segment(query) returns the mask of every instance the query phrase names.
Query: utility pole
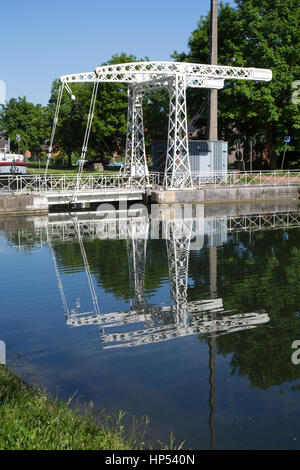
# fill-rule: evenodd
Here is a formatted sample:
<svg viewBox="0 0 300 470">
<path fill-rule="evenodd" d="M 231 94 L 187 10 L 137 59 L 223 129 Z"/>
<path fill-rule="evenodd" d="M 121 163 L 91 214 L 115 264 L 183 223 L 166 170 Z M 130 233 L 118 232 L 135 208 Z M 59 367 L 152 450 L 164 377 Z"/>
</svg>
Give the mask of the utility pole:
<svg viewBox="0 0 300 470">
<path fill-rule="evenodd" d="M 217 65 L 218 59 L 218 45 L 217 47 L 218 39 L 218 0 L 211 0 L 210 17 L 210 65 Z M 218 141 L 218 124 L 217 120 L 218 106 L 218 89 L 210 89 L 209 94 L 208 124 L 207 136 L 208 140 L 213 141 Z"/>
<path fill-rule="evenodd" d="M 215 378 L 216 372 L 216 353 L 217 351 L 216 338 L 213 334 L 208 338 L 209 354 L 209 383 L 210 387 L 209 398 L 209 406 L 210 410 L 209 419 L 210 437 L 211 435 L 210 444 L 210 449 L 213 450 L 215 445 L 214 418 L 216 406 L 215 404 L 216 384 Z M 210 287 L 211 299 L 216 298 L 217 290 L 217 248 L 211 245 L 209 248 L 210 277 Z M 215 321 L 216 319 L 215 313 L 212 313 L 212 320 Z"/>
<path fill-rule="evenodd" d="M 216 339 L 213 335 L 209 340 L 209 368 L 210 374 L 209 378 L 210 388 L 209 402 L 210 408 L 209 425 L 211 434 L 210 449 L 214 449 L 215 442 L 214 427 L 215 401 L 215 391 L 216 385 L 215 381 L 216 363 Z M 207 137 L 209 141 L 218 141 L 218 89 L 209 89 L 209 103 L 207 129 Z M 210 13 L 210 65 L 217 65 L 218 61 L 218 0 L 211 0 Z M 210 269 L 210 283 L 211 297 L 214 298 L 217 290 L 217 252 L 214 246 L 209 247 Z"/>
</svg>

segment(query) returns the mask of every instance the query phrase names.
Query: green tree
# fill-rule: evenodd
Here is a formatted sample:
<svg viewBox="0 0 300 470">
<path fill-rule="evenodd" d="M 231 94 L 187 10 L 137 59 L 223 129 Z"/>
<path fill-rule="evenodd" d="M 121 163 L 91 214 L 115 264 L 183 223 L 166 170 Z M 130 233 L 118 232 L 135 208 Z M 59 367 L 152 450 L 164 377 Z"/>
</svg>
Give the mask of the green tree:
<svg viewBox="0 0 300 470">
<path fill-rule="evenodd" d="M 220 2 L 218 15 L 219 31 L 218 45 L 219 55 L 219 64 L 237 66 L 270 68 L 273 73 L 273 81 L 264 83 L 228 80 L 223 90 L 219 92 L 219 123 L 220 137 L 224 138 L 232 144 L 241 137 L 255 137 L 257 144 L 256 150 L 270 159 L 271 166 L 275 167 L 284 146 L 284 136 L 290 134 L 292 138 L 288 150 L 295 152 L 295 159 L 300 150 L 300 140 L 299 136 L 300 122 L 299 104 L 292 103 L 293 83 L 300 78 L 299 56 L 300 52 L 299 38 L 300 16 L 299 0 L 236 0 L 236 9 Z M 194 62 L 207 63 L 209 55 L 209 14 L 205 17 L 201 17 L 196 30 L 192 32 L 188 44 L 188 54 L 175 52 L 173 56 L 176 60 Z M 206 116 L 203 116 L 202 125 L 206 125 Z"/>
<path fill-rule="evenodd" d="M 127 120 L 127 85 L 120 83 L 99 83 L 97 98 L 87 154 L 88 159 L 105 156 L 110 157 L 114 154 L 124 154 L 126 136 Z M 71 85 L 72 91 L 76 98 L 72 101 L 66 92 L 63 96 L 55 140 L 55 148 L 65 151 L 68 156 L 68 163 L 70 167 L 72 163 L 71 157 L 72 153 L 80 153 L 83 141 L 86 124 L 88 115 L 93 84 L 89 83 L 81 84 L 75 83 Z M 119 55 L 113 55 L 111 59 L 102 65 L 116 64 L 137 61 L 136 57 L 131 55 L 127 56 L 124 52 Z M 53 116 L 54 114 L 59 82 L 56 80 L 53 84 L 49 104 Z"/>
<path fill-rule="evenodd" d="M 219 335 L 216 340 L 218 353 L 229 358 L 232 375 L 247 376 L 252 386 L 264 389 L 300 378 L 300 369 L 291 362 L 292 342 L 299 337 L 300 331 L 299 315 L 300 289 L 300 256 L 299 227 L 287 232 L 282 229 L 253 232 L 249 240 L 249 232 L 236 233 L 228 242 L 218 248 L 217 284 L 218 288 L 217 297 L 222 299 L 224 308 L 230 315 L 264 311 L 268 314 L 270 321 L 247 331 L 237 331 L 229 335 Z M 193 251 L 188 276 L 194 281 L 189 289 L 188 300 L 204 299 L 209 297 L 210 271 L 207 262 L 207 250 L 203 249 L 198 253 Z M 208 338 L 202 335 L 199 339 L 206 342 Z"/>
<path fill-rule="evenodd" d="M 27 101 L 26 97 L 11 98 L 7 104 L 0 106 L 0 125 L 2 129 L 6 131 L 7 137 L 10 137 L 11 143 L 11 150 L 15 151 L 19 150 L 23 152 L 28 149 L 32 152 L 40 153 L 43 149 L 44 142 L 48 136 L 49 116 L 48 109 L 39 104 L 35 105 Z M 16 139 L 16 134 L 20 134 L 21 138 L 19 145 Z"/>
</svg>

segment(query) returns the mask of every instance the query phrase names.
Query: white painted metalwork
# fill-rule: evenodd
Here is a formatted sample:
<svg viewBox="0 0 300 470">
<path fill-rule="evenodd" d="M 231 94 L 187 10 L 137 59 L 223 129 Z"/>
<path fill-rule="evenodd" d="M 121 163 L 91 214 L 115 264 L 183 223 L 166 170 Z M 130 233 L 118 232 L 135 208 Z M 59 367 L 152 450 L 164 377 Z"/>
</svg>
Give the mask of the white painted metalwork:
<svg viewBox="0 0 300 470">
<path fill-rule="evenodd" d="M 45 179 L 47 176 L 48 168 L 51 157 L 51 152 L 52 152 L 55 133 L 56 128 L 60 109 L 62 96 L 65 85 L 63 82 L 59 87 L 58 92 L 57 101 L 55 111 L 52 128 L 51 133 L 50 141 L 49 143 L 47 156 L 45 172 Z"/>
<path fill-rule="evenodd" d="M 171 304 L 159 307 L 145 305 L 143 292 L 144 286 L 144 279 L 136 279 L 146 274 L 144 269 L 146 252 L 145 244 L 131 245 L 128 251 L 130 280 L 135 303 L 129 312 L 113 312 L 101 315 L 100 319 L 98 315 L 72 314 L 68 315 L 66 321 L 69 326 L 99 325 L 99 321 L 105 332 L 101 337 L 101 342 L 105 344 L 104 348 L 131 347 L 169 340 L 189 335 L 200 334 L 218 335 L 253 328 L 269 321 L 268 315 L 264 312 L 236 314 L 229 315 L 231 311 L 224 311 L 222 299 L 210 299 L 191 302 L 187 302 L 189 248 L 192 231 L 193 219 L 184 220 L 176 219 L 166 221 L 165 229 L 169 267 L 170 296 Z M 120 219 L 121 223 L 129 224 L 130 228 L 127 232 L 132 242 L 146 242 L 147 231 L 143 219 L 139 218 L 135 220 Z M 133 330 L 131 326 L 129 331 L 124 331 L 124 326 L 136 324 L 138 329 Z M 121 326 L 123 331 L 108 332 L 109 328 L 117 328 Z M 139 324 L 144 325 L 139 330 Z"/>
<path fill-rule="evenodd" d="M 93 281 L 87 257 L 82 237 L 80 224 L 78 219 L 76 216 L 72 218 L 73 228 L 76 234 L 76 237 L 79 244 L 80 250 L 86 273 L 91 296 L 93 305 L 93 310 L 88 312 L 78 312 L 79 302 L 76 303 L 76 308 L 70 310 L 68 304 L 60 274 L 51 240 L 49 235 L 48 226 L 46 228 L 47 237 L 47 241 L 50 251 L 55 271 L 57 281 L 60 293 L 65 315 L 67 319 L 73 316 L 83 315 L 92 316 L 97 318 L 97 324 L 99 325 L 101 333 L 104 334 L 104 330 L 103 330 L 98 299 L 95 290 Z"/>
<path fill-rule="evenodd" d="M 130 287 L 131 308 L 137 308 L 135 309 L 143 308 L 145 304 L 144 292 L 145 270 L 147 246 L 149 227 L 148 217 L 142 218 L 134 218 L 124 221 L 128 229 L 127 232 L 127 251 L 129 275 Z M 122 218 L 119 223 L 122 224 Z"/>
<path fill-rule="evenodd" d="M 268 81 L 272 80 L 272 72 L 268 69 L 261 69 L 175 62 L 132 62 L 134 63 L 116 64 L 97 67 L 94 72 L 66 75 L 60 78 L 62 84 L 93 82 L 120 82 L 129 84 L 128 121 L 126 151 L 124 170 L 125 174 L 133 176 L 142 174 L 147 176 L 148 172 L 146 162 L 142 113 L 142 96 L 146 93 L 155 89 L 168 88 L 170 93 L 169 129 L 168 134 L 168 148 L 164 182 L 166 188 L 176 188 L 193 187 L 189 162 L 189 153 L 187 141 L 186 104 L 186 87 L 209 88 L 222 88 L 226 79 Z"/>
<path fill-rule="evenodd" d="M 84 264 L 85 270 L 87 277 L 93 304 L 94 310 L 94 314 L 100 317 L 100 310 L 96 293 L 88 261 L 83 241 L 81 233 L 81 229 L 79 221 L 76 216 L 74 219 L 74 224 L 78 241 L 80 248 L 81 253 Z"/>
<path fill-rule="evenodd" d="M 69 316 L 70 312 L 67 300 L 65 294 L 60 274 L 58 267 L 54 250 L 53 251 L 52 241 L 49 234 L 48 227 L 47 225 L 46 229 L 47 241 L 51 255 L 52 260 L 54 268 L 58 286 L 65 315 L 65 316 Z"/>
<path fill-rule="evenodd" d="M 98 174 L 81 174 L 78 181 L 78 175 L 54 175 L 28 174 L 23 176 L 19 175 L 0 175 L 0 192 L 21 192 L 25 193 L 40 192 L 44 193 L 57 192 L 58 195 L 64 192 L 73 193 L 77 186 L 78 194 L 90 191 L 97 191 L 101 190 L 109 192 L 124 190 L 144 190 L 148 184 L 154 186 L 159 184 L 159 173 L 152 172 L 147 176 L 128 176 L 121 174 L 113 174 L 109 175 L 100 173 Z"/>
<path fill-rule="evenodd" d="M 300 226 L 300 213 L 294 212 L 286 212 L 282 213 L 271 213 L 248 215 L 247 214 L 239 216 L 231 217 L 227 217 L 227 228 L 228 232 L 242 232 L 244 231 L 251 232 L 263 230 L 272 230 L 281 228 L 286 229 L 296 228 Z"/>
<path fill-rule="evenodd" d="M 145 305 L 143 294 L 145 269 L 146 243 L 148 236 L 148 217 L 140 216 L 136 210 L 137 217 L 118 217 L 118 232 L 120 237 L 126 234 L 132 242 L 139 242 L 130 246 L 128 252 L 129 271 L 131 279 L 132 294 L 134 301 L 129 311 L 112 312 L 105 314 L 100 313 L 97 296 L 93 286 L 90 270 L 83 243 L 83 236 L 96 236 L 111 219 L 101 220 L 99 214 L 90 221 L 84 214 L 79 214 L 64 221 L 63 215 L 57 214 L 49 215 L 50 222 L 41 225 L 41 230 L 46 230 L 46 240 L 50 247 L 68 325 L 76 327 L 87 325 L 95 325 L 100 327 L 100 338 L 105 347 L 129 347 L 154 343 L 197 334 L 206 334 L 215 336 L 249 329 L 268 322 L 270 318 L 266 312 L 235 313 L 224 309 L 222 299 L 209 299 L 189 302 L 187 298 L 188 278 L 188 260 L 193 219 L 180 220 L 180 217 L 166 221 L 165 231 L 169 263 L 170 293 L 171 305 L 151 306 Z M 94 308 L 92 312 L 80 312 L 76 309 L 69 310 L 57 266 L 54 252 L 51 245 L 54 240 L 67 240 L 69 236 L 78 240 L 86 272 L 88 277 Z M 260 221 L 258 225 L 263 228 L 274 228 L 283 222 L 299 226 L 300 220 L 295 213 L 290 213 L 287 221 L 287 214 L 255 214 L 247 216 L 230 217 L 237 220 L 235 229 L 231 223 L 232 230 L 240 230 L 241 224 L 240 219 L 252 221 L 257 225 L 257 218 L 261 217 L 263 221 L 268 218 L 271 222 L 262 227 Z M 130 327 L 130 331 L 125 331 L 124 326 L 136 324 L 137 330 Z M 122 327 L 122 331 L 108 332 L 108 329 Z"/>
<path fill-rule="evenodd" d="M 136 86 L 128 86 L 128 104 L 127 127 L 126 144 L 124 168 L 123 171 L 125 176 L 143 176 L 148 177 L 149 174 L 146 160 L 146 156 L 144 135 L 143 114 L 142 104 L 143 98 L 143 94 L 138 90 Z M 148 178 L 147 181 L 149 183 Z"/>
<path fill-rule="evenodd" d="M 189 155 L 187 121 L 186 96 L 186 76 L 177 74 L 174 79 L 170 84 L 169 91 L 170 96 L 168 137 L 167 146 L 167 154 L 165 170 L 164 186 L 174 188 L 183 188 L 193 186 L 192 182 Z M 172 178 L 166 178 L 170 172 Z"/>
<path fill-rule="evenodd" d="M 267 170 L 265 171 L 219 171 L 207 173 L 203 172 L 192 172 L 191 177 L 194 189 L 200 189 L 207 185 L 211 187 L 240 187 L 269 186 L 296 186 L 300 184 L 300 170 Z M 164 176 L 167 181 L 166 186 L 170 185 L 172 180 L 173 174 L 170 172 Z M 184 179 L 186 173 L 183 173 L 182 178 Z"/>
<path fill-rule="evenodd" d="M 170 296 L 171 304 L 179 320 L 184 324 L 187 320 L 186 316 L 187 304 L 188 272 L 189 266 L 189 258 L 191 234 L 192 234 L 193 219 L 166 220 L 165 226 L 167 224 L 166 232 L 167 236 L 166 241 L 168 258 L 169 270 Z"/>
<path fill-rule="evenodd" d="M 106 333 L 101 340 L 105 344 L 112 343 L 104 348 L 107 349 L 126 347 L 132 347 L 166 341 L 177 338 L 184 337 L 189 335 L 202 334 L 211 335 L 215 337 L 221 335 L 254 328 L 261 324 L 268 323 L 270 319 L 267 313 L 261 312 L 238 314 L 228 315 L 229 312 L 224 311 L 223 315 L 218 315 L 218 319 L 214 319 L 212 314 L 209 318 L 203 311 L 203 309 L 199 309 L 198 313 L 194 312 L 190 324 L 186 326 L 181 323 L 177 323 L 174 319 L 165 324 L 161 324 L 156 327 L 151 327 L 139 330 L 122 333 Z"/>
<path fill-rule="evenodd" d="M 196 78 L 221 79 L 233 79 L 246 80 L 269 81 L 272 79 L 272 71 L 268 69 L 264 69 L 237 67 L 180 62 L 169 62 L 153 61 L 151 62 L 134 62 L 130 63 L 114 64 L 97 67 L 94 72 L 70 74 L 61 77 L 61 81 L 69 83 L 80 82 L 87 82 L 92 81 L 97 77 L 99 81 L 110 82 L 136 83 L 154 79 L 160 76 L 168 76 L 178 74 L 176 73 L 187 75 L 188 79 L 192 80 Z"/>
<path fill-rule="evenodd" d="M 92 93 L 87 123 L 82 147 L 81 156 L 79 161 L 79 165 L 77 174 L 76 183 L 72 200 L 74 203 L 77 199 L 77 194 L 80 189 L 80 179 L 84 165 L 89 139 L 94 113 L 95 106 L 96 102 L 98 87 L 99 82 L 96 80 L 94 83 Z"/>
<path fill-rule="evenodd" d="M 108 213 L 104 216 L 102 212 L 81 212 L 75 213 L 80 225 L 80 231 L 82 239 L 95 239 L 108 240 L 127 239 L 132 232 L 130 224 L 130 220 L 134 218 L 135 223 L 139 222 L 141 229 L 135 233 L 135 240 L 146 240 L 149 232 L 151 238 L 156 239 L 152 235 L 151 225 L 158 221 L 150 218 L 149 222 L 142 213 L 141 209 L 136 209 L 129 219 L 127 210 L 117 212 L 117 219 L 115 211 Z M 300 212 L 291 211 L 279 212 L 269 212 L 219 217 L 205 218 L 205 224 L 200 224 L 195 228 L 193 225 L 192 236 L 217 233 L 216 232 L 221 229 L 221 224 L 225 224 L 227 232 L 234 233 L 246 231 L 273 230 L 281 228 L 284 229 L 291 229 L 300 227 Z M 69 241 L 77 238 L 77 233 L 74 227 L 73 219 L 64 213 L 51 213 L 46 216 L 35 218 L 35 226 L 34 233 L 29 229 L 25 229 L 19 232 L 23 239 L 33 244 L 37 242 L 38 246 L 43 243 L 58 241 Z M 163 230 L 162 239 L 166 236 Z M 164 230 L 168 231 L 168 227 Z"/>
<path fill-rule="evenodd" d="M 154 188 L 160 185 L 161 179 L 161 175 L 157 172 L 150 172 L 148 176 L 128 176 L 121 174 L 115 174 L 111 175 L 103 174 L 82 174 L 77 182 L 78 175 L 53 175 L 49 174 L 45 176 L 37 174 L 17 175 L 0 175 L 0 192 L 44 192 L 52 192 L 63 193 L 64 191 L 73 192 L 78 183 L 79 192 L 84 192 L 96 190 L 101 190 L 109 192 L 130 189 L 140 189 L 144 191 L 147 186 Z M 195 189 L 200 189 L 207 185 L 217 188 L 232 187 L 249 187 L 300 186 L 300 170 L 287 170 L 281 171 L 271 170 L 269 171 L 251 171 L 242 172 L 238 171 L 224 172 L 214 172 L 207 175 L 203 174 L 192 173 L 192 180 Z M 172 176 L 172 172 L 165 177 L 171 182 Z M 183 175 L 183 178 L 189 179 L 190 178 Z"/>
</svg>

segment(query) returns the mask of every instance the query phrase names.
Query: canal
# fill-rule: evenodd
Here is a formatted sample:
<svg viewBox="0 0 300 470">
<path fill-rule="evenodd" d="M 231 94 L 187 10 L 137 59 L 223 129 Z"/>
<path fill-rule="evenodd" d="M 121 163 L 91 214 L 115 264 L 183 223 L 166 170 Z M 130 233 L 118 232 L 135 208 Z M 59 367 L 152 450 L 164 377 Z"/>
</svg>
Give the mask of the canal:
<svg viewBox="0 0 300 470">
<path fill-rule="evenodd" d="M 109 414 L 126 411 L 126 422 L 149 418 L 145 440 L 155 448 L 159 447 L 158 441 L 168 444 L 171 432 L 176 437 L 175 447 L 184 441 L 184 449 L 300 449 L 300 351 L 300 276 L 300 208 L 297 201 L 284 201 L 279 204 L 232 206 L 194 206 L 185 213 L 162 208 L 155 215 L 136 210 L 129 214 L 109 212 L 105 213 L 51 214 L 39 217 L 0 217 L 1 294 L 0 313 L 0 339 L 6 342 L 8 365 L 32 384 L 37 384 L 64 401 L 75 394 L 75 398 L 106 410 Z"/>
</svg>

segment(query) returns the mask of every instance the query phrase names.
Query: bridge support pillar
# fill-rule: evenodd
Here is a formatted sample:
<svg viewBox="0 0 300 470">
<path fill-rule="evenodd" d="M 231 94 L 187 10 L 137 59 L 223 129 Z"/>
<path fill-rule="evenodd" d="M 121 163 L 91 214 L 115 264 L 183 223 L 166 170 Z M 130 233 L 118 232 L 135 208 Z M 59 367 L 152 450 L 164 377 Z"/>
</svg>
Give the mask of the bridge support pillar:
<svg viewBox="0 0 300 470">
<path fill-rule="evenodd" d="M 164 186 L 176 189 L 180 188 L 192 187 L 192 181 L 189 157 L 187 122 L 186 95 L 186 90 L 187 84 L 185 75 L 176 74 L 175 78 L 170 82 L 169 89 L 170 98 L 169 115 L 169 123 L 167 149 L 167 154 L 164 179 Z"/>
<path fill-rule="evenodd" d="M 127 126 L 126 145 L 124 169 L 124 174 L 130 176 L 147 176 L 149 175 L 146 159 L 144 134 L 143 115 L 143 110 L 142 106 L 143 94 L 138 92 L 135 85 L 128 86 L 128 105 Z"/>
</svg>

